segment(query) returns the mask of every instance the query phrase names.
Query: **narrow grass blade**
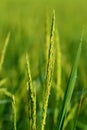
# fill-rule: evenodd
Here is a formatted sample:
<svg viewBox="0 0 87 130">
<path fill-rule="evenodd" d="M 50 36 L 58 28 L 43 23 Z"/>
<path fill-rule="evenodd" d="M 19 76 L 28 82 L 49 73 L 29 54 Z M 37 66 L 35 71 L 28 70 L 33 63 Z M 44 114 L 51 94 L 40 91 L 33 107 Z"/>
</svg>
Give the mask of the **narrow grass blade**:
<svg viewBox="0 0 87 130">
<path fill-rule="evenodd" d="M 51 27 L 50 40 L 49 50 L 48 57 L 47 71 L 46 78 L 46 82 L 45 86 L 46 84 L 45 88 L 44 99 L 43 106 L 42 119 L 41 126 L 41 130 L 44 130 L 44 128 L 46 121 L 46 115 L 48 103 L 48 101 L 50 93 L 52 79 L 54 64 L 54 37 L 55 23 L 55 12 L 53 11 L 52 23 Z"/>
<path fill-rule="evenodd" d="M 69 80 L 67 86 L 65 93 L 64 100 L 62 106 L 61 113 L 60 111 L 59 117 L 57 121 L 57 123 L 56 130 L 61 130 L 64 122 L 64 118 L 66 111 L 67 113 L 67 108 L 70 102 L 74 88 L 77 75 L 77 72 L 78 64 L 80 56 L 82 43 L 82 39 L 81 37 L 81 42 L 77 51 L 77 53 L 74 64 L 72 68 L 72 69 Z"/>
<path fill-rule="evenodd" d="M 0 93 L 2 93 L 7 96 L 12 100 L 12 108 L 13 112 L 14 124 L 14 130 L 16 130 L 16 111 L 15 100 L 15 96 L 9 92 L 5 89 L 4 88 L 0 88 Z"/>
<path fill-rule="evenodd" d="M 28 79 L 28 83 L 27 88 L 28 86 L 28 107 L 29 121 L 29 130 L 36 130 L 36 90 L 37 89 L 33 88 L 31 75 L 29 61 L 27 53 L 26 55 L 26 59 L 27 69 Z"/>
<path fill-rule="evenodd" d="M 6 50 L 8 43 L 9 43 L 10 33 L 8 33 L 7 37 L 6 37 L 3 49 L 1 54 L 0 65 L 0 71 L 1 71 L 4 61 Z"/>
</svg>

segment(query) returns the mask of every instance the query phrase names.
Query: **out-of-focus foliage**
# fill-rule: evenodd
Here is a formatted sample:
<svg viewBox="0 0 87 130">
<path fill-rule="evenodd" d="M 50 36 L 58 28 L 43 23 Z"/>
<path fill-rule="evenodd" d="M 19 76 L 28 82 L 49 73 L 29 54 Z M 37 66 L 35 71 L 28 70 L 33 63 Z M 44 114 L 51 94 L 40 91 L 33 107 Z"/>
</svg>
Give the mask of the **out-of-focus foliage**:
<svg viewBox="0 0 87 130">
<path fill-rule="evenodd" d="M 74 62 L 75 53 L 80 40 L 82 30 L 84 27 L 84 34 L 82 47 L 82 51 L 78 69 L 77 80 L 75 88 L 69 110 L 69 112 L 75 108 L 75 112 L 72 112 L 70 120 L 68 121 L 68 114 L 65 122 L 68 122 L 65 128 L 66 130 L 71 129 L 74 119 L 78 118 L 77 119 L 77 130 L 83 130 L 86 128 L 87 120 L 87 92 L 86 94 L 87 88 L 87 26 L 87 0 L 65 0 L 67 1 L 61 0 L 36 0 L 38 1 L 32 0 L 4 0 L 0 2 L 0 58 L 7 34 L 10 32 L 10 36 L 9 43 L 7 47 L 6 53 L 2 69 L 0 72 L 0 83 L 0 88 L 7 88 L 8 91 L 15 95 L 16 99 L 17 123 L 17 130 L 27 130 L 28 128 L 27 99 L 26 95 L 27 91 L 26 82 L 27 82 L 26 67 L 26 60 L 25 55 L 27 51 L 30 56 L 30 66 L 33 84 L 37 88 L 37 128 L 39 128 L 40 116 L 41 115 L 40 111 L 42 106 L 43 90 L 44 85 L 43 85 L 45 78 L 45 74 L 44 70 L 45 64 L 44 54 L 45 50 L 45 27 L 46 15 L 48 15 L 48 22 L 50 28 L 51 20 L 51 15 L 54 7 L 56 14 L 56 29 L 58 30 L 60 39 L 62 70 L 61 86 L 64 93 L 66 87 L 72 65 Z M 0 93 L 0 130 L 13 130 L 13 121 L 11 104 L 10 99 Z M 56 68 L 55 66 L 54 79 L 49 100 L 47 115 L 47 121 L 45 129 L 48 130 L 53 130 L 55 125 L 53 122 L 53 117 L 56 99 L 55 92 L 54 88 L 56 83 Z M 79 114 L 76 114 L 79 103 L 82 95 L 84 95 L 81 106 Z M 64 99 L 60 98 L 58 105 L 59 107 L 58 111 L 61 109 L 62 101 Z M 5 78 L 7 80 L 3 83 L 1 83 Z M 56 62 L 55 65 L 56 67 Z"/>
</svg>

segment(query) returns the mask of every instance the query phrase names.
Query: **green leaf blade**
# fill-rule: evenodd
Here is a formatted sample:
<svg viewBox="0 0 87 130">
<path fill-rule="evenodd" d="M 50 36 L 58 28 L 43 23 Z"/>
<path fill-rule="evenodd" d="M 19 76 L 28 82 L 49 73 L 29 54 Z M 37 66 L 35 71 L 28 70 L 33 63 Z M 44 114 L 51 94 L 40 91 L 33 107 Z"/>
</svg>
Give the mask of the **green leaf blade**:
<svg viewBox="0 0 87 130">
<path fill-rule="evenodd" d="M 60 111 L 59 117 L 57 121 L 57 125 L 56 130 L 61 130 L 62 128 L 62 126 L 64 122 L 64 118 L 67 111 L 67 108 L 70 102 L 74 88 L 77 75 L 77 72 L 78 64 L 80 56 L 82 43 L 82 39 L 81 42 L 77 51 L 77 53 L 74 64 L 72 68 L 72 69 L 69 80 L 67 86 L 65 93 L 64 100 L 62 106 L 61 113 Z"/>
</svg>

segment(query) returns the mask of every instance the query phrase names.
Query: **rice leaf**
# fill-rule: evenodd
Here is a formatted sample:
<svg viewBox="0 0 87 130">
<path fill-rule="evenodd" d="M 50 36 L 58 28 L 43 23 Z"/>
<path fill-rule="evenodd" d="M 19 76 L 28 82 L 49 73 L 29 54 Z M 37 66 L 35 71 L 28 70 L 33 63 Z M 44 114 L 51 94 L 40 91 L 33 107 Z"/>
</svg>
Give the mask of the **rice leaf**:
<svg viewBox="0 0 87 130">
<path fill-rule="evenodd" d="M 61 111 L 57 120 L 57 123 L 56 130 L 61 130 L 63 128 L 64 118 L 67 111 L 68 106 L 71 100 L 72 95 L 75 85 L 76 78 L 77 76 L 77 72 L 78 64 L 80 56 L 82 43 L 82 38 L 81 36 L 81 41 L 79 47 L 77 51 L 77 53 L 74 64 L 72 68 L 70 76 L 66 89 L 64 99 L 62 106 L 62 107 Z"/>
</svg>

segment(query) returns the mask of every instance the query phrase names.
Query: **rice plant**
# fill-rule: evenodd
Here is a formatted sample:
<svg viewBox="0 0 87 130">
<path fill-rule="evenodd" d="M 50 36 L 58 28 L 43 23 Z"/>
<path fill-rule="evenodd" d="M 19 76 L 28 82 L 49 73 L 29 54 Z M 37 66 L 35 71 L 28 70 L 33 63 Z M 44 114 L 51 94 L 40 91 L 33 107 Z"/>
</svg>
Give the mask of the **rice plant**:
<svg viewBox="0 0 87 130">
<path fill-rule="evenodd" d="M 27 53 L 26 55 L 26 59 L 27 69 L 28 79 L 27 83 L 28 81 L 27 85 L 28 93 L 28 112 L 29 116 L 28 114 L 29 118 L 29 130 L 36 130 L 36 91 L 34 87 L 33 89 L 31 76 L 29 62 Z"/>
<path fill-rule="evenodd" d="M 54 64 L 54 38 L 55 24 L 55 12 L 53 11 L 52 23 L 51 27 L 50 40 L 49 50 L 48 57 L 47 72 L 46 77 L 46 81 L 44 95 L 43 108 L 42 107 L 43 110 L 42 115 L 41 130 L 44 130 L 44 128 L 46 121 L 46 115 L 48 103 L 48 101 L 50 93 L 52 79 Z"/>
<path fill-rule="evenodd" d="M 0 75 L 1 77 L 0 82 L 0 92 L 3 96 L 4 95 L 10 99 L 12 104 L 13 119 L 14 125 L 14 130 L 45 130 L 52 128 L 52 130 L 66 130 L 69 123 L 71 122 L 72 126 L 70 129 L 73 130 L 77 128 L 78 127 L 84 130 L 86 130 L 87 129 L 87 125 L 86 125 L 78 120 L 78 116 L 80 113 L 80 111 L 83 99 L 84 95 L 81 99 L 81 96 L 79 97 L 80 101 L 78 101 L 72 106 L 72 102 L 71 100 L 75 86 L 77 75 L 78 65 L 80 57 L 82 45 L 82 40 L 83 36 L 82 35 L 81 39 L 77 52 L 75 59 L 73 59 L 73 65 L 71 71 L 70 76 L 68 80 L 67 87 L 63 82 L 62 75 L 63 75 L 62 71 L 62 56 L 61 41 L 59 37 L 59 34 L 55 26 L 55 11 L 53 10 L 50 33 L 49 35 L 49 26 L 48 15 L 46 19 L 46 23 L 45 28 L 46 26 L 45 35 L 45 49 L 43 49 L 44 53 L 45 53 L 44 57 L 45 61 L 43 64 L 45 72 L 44 73 L 42 69 L 40 76 L 39 73 L 34 69 L 35 65 L 30 59 L 33 59 L 35 63 L 36 62 L 37 62 L 35 55 L 36 51 L 36 48 L 31 54 L 32 47 L 33 45 L 30 46 L 29 50 L 30 60 L 28 54 L 27 52 L 25 60 L 25 52 L 19 56 L 16 52 L 15 61 L 13 58 L 12 61 L 17 64 L 12 68 L 17 68 L 15 69 L 17 70 L 13 69 L 12 74 L 9 70 L 8 77 L 9 78 L 1 78 L 4 77 Z M 0 68 L 0 72 L 5 73 L 4 71 L 8 72 L 8 70 L 4 70 L 4 68 L 2 69 L 5 59 L 6 49 L 9 42 L 10 34 L 11 33 L 8 33 L 4 46 L 1 53 Z M 3 115 L 3 113 L 6 108 L 6 103 L 9 103 L 9 100 L 5 99 L 6 100 L 0 100 L 0 105 L 4 104 L 4 107 L 0 110 L 0 114 Z M 27 118 L 25 112 L 25 107 L 26 105 L 24 99 L 25 95 L 27 98 Z M 10 91 L 15 91 L 15 96 L 6 89 L 6 87 L 10 89 L 12 90 Z M 25 38 L 21 40 L 23 40 L 23 44 L 25 44 L 26 39 Z M 25 69 L 27 72 L 27 80 L 26 82 L 26 78 Z M 64 92 L 63 83 L 66 86 L 65 90 Z M 45 75 L 45 80 L 41 74 Z M 7 64 L 6 63 L 5 67 L 9 68 Z M 19 45 L 18 51 L 19 51 L 21 47 Z M 3 85 L 5 85 L 5 88 L 1 87 Z M 41 80 L 43 81 L 43 85 L 42 86 Z M 26 86 L 27 92 L 26 91 L 24 86 Z M 41 68 L 38 67 L 37 71 Z M 26 65 L 25 67 L 25 62 L 23 61 L 26 61 Z M 0 126 L 4 124 L 0 123 Z M 10 129 L 9 125 L 7 129 Z M 14 47 L 13 49 L 12 47 L 13 51 L 14 53 Z M 12 75 L 13 73 L 13 78 L 12 80 Z M 41 107 L 40 105 L 39 101 L 40 103 L 41 101 Z M 81 93 L 82 93 L 83 96 L 83 90 Z M 21 65 L 21 70 L 20 68 Z M 17 100 L 17 105 L 16 103 Z M 53 106 L 52 108 L 50 107 Z"/>
<path fill-rule="evenodd" d="M 12 101 L 12 108 L 13 116 L 14 126 L 14 130 L 16 130 L 16 109 L 15 100 L 15 96 L 9 92 L 5 89 L 4 88 L 0 88 L 0 93 L 4 94 L 5 95 L 11 99 Z M 9 43 L 10 33 L 8 33 L 7 37 L 6 37 L 4 46 L 2 50 L 0 62 L 0 72 L 3 66 L 5 55 L 8 43 Z M 0 82 L 0 86 L 1 86 L 6 83 L 7 79 L 2 79 Z"/>
<path fill-rule="evenodd" d="M 61 110 L 60 114 L 58 118 L 58 122 L 57 120 L 58 123 L 56 127 L 56 130 L 61 130 L 63 126 L 64 122 L 64 119 L 67 112 L 67 109 L 70 103 L 71 99 L 75 84 L 77 75 L 77 69 L 80 56 L 82 43 L 82 39 L 81 38 L 81 42 L 78 49 L 75 61 L 73 66 L 72 69 L 68 83 L 66 89 L 64 98 Z"/>
<path fill-rule="evenodd" d="M 9 92 L 5 89 L 4 88 L 0 88 L 0 93 L 4 94 L 5 95 L 11 99 L 12 101 L 12 108 L 13 116 L 14 126 L 14 130 L 16 130 L 16 110 L 15 99 L 14 95 Z"/>
</svg>

